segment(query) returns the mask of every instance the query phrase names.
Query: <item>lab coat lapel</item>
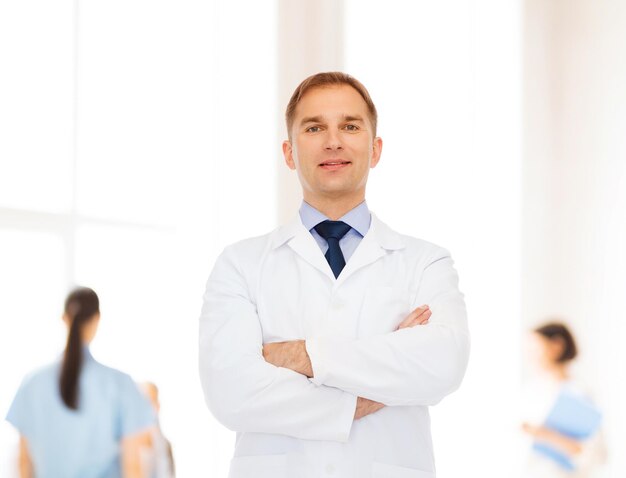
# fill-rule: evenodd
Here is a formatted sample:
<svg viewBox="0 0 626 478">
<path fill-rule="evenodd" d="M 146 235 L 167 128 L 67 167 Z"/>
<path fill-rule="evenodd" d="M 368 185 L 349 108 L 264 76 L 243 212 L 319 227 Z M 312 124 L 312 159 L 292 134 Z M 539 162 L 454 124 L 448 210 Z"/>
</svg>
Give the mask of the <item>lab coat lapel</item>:
<svg viewBox="0 0 626 478">
<path fill-rule="evenodd" d="M 302 223 L 299 214 L 294 219 L 278 230 L 274 243 L 274 248 L 286 242 L 290 248 L 307 262 L 334 281 L 336 280 L 331 269 L 319 246 L 311 234 Z"/>
<path fill-rule="evenodd" d="M 360 243 L 337 279 L 335 286 L 338 287 L 350 276 L 360 269 L 371 264 L 387 254 L 390 251 L 404 248 L 404 242 L 401 236 L 382 222 L 372 213 L 372 219 L 370 228 Z"/>
<path fill-rule="evenodd" d="M 316 241 L 302 223 L 299 215 L 295 216 L 290 222 L 278 229 L 274 237 L 273 245 L 274 249 L 286 243 L 290 248 L 307 262 L 331 279 L 334 283 L 334 287 L 340 286 L 347 278 L 358 270 L 374 262 L 391 251 L 404 248 L 405 246 L 402 236 L 391 229 L 372 213 L 372 218 L 370 229 L 360 243 L 337 279 L 336 280 L 328 263 Z"/>
</svg>

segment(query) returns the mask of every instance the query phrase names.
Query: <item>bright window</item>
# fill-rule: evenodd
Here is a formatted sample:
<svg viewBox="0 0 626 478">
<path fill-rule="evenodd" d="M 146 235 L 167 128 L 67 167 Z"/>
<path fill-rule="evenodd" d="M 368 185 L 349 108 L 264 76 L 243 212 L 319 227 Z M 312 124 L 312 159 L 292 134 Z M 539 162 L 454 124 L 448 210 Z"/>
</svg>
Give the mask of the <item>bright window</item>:
<svg viewBox="0 0 626 478">
<path fill-rule="evenodd" d="M 101 297 L 102 321 L 92 350 L 98 360 L 128 372 L 137 380 L 153 380 L 161 390 L 161 421 L 165 434 L 172 441 L 179 476 L 226 476 L 234 435 L 215 422 L 205 406 L 198 376 L 197 331 L 204 286 L 214 260 L 226 243 L 271 228 L 276 218 L 275 178 L 280 148 L 272 122 L 276 116 L 276 2 L 247 2 L 242 16 L 242 4 L 229 2 L 96 0 L 53 2 L 27 0 L 0 4 L 0 129 L 2 136 L 0 143 L 0 358 L 11 365 L 0 389 L 0 408 L 4 415 L 24 374 L 56 358 L 64 348 L 65 330 L 60 318 L 65 295 L 72 284 L 92 286 Z M 14 470 L 17 436 L 4 419 L 0 424 L 0 470 Z"/>
</svg>

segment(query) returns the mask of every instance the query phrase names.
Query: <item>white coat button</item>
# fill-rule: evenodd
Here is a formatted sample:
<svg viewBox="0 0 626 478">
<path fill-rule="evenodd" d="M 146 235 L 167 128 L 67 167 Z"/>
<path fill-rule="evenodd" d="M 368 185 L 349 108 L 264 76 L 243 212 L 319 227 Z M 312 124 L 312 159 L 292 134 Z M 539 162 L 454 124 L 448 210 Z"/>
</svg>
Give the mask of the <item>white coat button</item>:
<svg viewBox="0 0 626 478">
<path fill-rule="evenodd" d="M 333 306 L 332 306 L 334 310 L 339 310 L 343 308 L 344 306 L 343 302 L 337 300 L 333 302 Z"/>
<path fill-rule="evenodd" d="M 335 470 L 335 466 L 331 464 L 330 464 L 326 466 L 326 473 L 329 474 L 333 474 Z"/>
</svg>

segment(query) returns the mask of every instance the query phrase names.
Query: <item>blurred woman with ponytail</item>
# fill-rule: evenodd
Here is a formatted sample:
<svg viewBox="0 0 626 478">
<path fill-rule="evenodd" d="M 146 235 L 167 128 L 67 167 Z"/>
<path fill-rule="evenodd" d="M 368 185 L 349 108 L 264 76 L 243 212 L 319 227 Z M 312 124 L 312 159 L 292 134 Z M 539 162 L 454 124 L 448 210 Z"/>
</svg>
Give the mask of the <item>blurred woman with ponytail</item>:
<svg viewBox="0 0 626 478">
<path fill-rule="evenodd" d="M 99 299 L 95 292 L 88 288 L 76 288 L 66 297 L 63 319 L 68 329 L 66 348 L 60 360 L 27 376 L 22 383 L 8 412 L 7 419 L 20 432 L 19 470 L 21 478 L 91 478 L 138 478 L 143 476 L 140 461 L 140 446 L 149 430 L 156 422 L 152 408 L 131 378 L 127 374 L 100 364 L 90 354 L 89 345 L 96 334 L 100 320 Z"/>
</svg>

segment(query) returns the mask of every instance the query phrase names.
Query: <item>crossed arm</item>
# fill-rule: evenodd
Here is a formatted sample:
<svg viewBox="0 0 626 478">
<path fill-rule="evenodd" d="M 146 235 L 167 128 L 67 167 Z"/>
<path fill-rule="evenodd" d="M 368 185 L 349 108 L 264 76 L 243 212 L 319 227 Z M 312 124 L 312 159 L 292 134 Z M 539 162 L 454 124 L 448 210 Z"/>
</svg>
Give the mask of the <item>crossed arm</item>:
<svg viewBox="0 0 626 478">
<path fill-rule="evenodd" d="M 269 363 L 275 366 L 290 369 L 309 378 L 313 378 L 314 375 L 311 361 L 306 349 L 306 342 L 302 340 L 280 342 L 263 344 L 263 357 Z M 396 330 L 427 324 L 432 313 L 427 304 L 423 305 L 412 311 L 399 325 Z M 386 405 L 376 401 L 361 397 L 357 397 L 354 419 L 359 419 L 381 409 Z"/>
<path fill-rule="evenodd" d="M 433 405 L 459 386 L 466 367 L 469 350 L 469 343 L 463 298 L 457 287 L 457 277 L 450 258 L 443 250 L 440 255 L 435 254 L 424 269 L 415 302 L 430 305 L 429 309 L 417 308 L 393 332 L 354 340 L 329 336 L 272 344 L 263 344 L 263 335 L 255 304 L 250 297 L 249 284 L 255 281 L 253 273 L 239 266 L 240 252 L 228 247 L 218 260 L 208 281 L 200 323 L 200 376 L 208 408 L 222 424 L 234 431 L 279 434 L 308 440 L 347 441 L 353 421 L 387 406 Z"/>
</svg>

